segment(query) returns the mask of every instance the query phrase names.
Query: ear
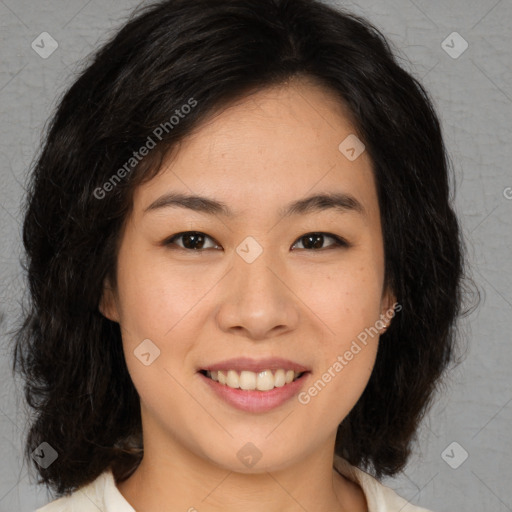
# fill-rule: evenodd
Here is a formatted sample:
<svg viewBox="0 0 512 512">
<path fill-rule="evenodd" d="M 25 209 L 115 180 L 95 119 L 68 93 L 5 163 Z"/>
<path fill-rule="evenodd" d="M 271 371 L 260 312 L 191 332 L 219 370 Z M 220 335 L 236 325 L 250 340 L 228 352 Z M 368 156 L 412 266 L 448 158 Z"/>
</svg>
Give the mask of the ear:
<svg viewBox="0 0 512 512">
<path fill-rule="evenodd" d="M 98 308 L 102 315 L 108 319 L 115 322 L 119 322 L 119 317 L 116 298 L 115 293 L 110 283 L 110 279 L 106 277 L 103 284 L 103 291 L 100 300 Z"/>
<path fill-rule="evenodd" d="M 400 310 L 402 308 L 395 307 L 396 302 L 397 303 L 395 295 L 391 289 L 387 288 L 383 294 L 381 301 L 381 305 L 380 320 L 378 320 L 380 333 L 383 334 L 389 326 L 395 314 L 395 312 Z"/>
</svg>

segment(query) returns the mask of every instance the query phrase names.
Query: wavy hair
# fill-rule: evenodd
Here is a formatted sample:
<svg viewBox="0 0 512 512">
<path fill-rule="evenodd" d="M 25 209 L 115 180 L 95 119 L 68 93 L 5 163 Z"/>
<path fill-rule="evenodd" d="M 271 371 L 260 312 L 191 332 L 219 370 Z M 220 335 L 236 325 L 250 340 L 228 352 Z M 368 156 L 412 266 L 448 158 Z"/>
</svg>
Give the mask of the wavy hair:
<svg viewBox="0 0 512 512">
<path fill-rule="evenodd" d="M 339 426 L 334 450 L 349 462 L 380 477 L 394 475 L 405 466 L 419 426 L 448 367 L 455 361 L 458 344 L 457 318 L 463 314 L 465 273 L 464 244 L 458 220 L 451 205 L 449 165 L 438 118 L 430 98 L 420 83 L 399 65 L 397 57 L 382 33 L 365 19 L 314 0 L 165 0 L 137 9 L 119 30 L 93 54 L 58 103 L 30 173 L 22 236 L 26 255 L 22 264 L 27 278 L 29 299 L 14 333 L 13 371 L 23 375 L 25 398 L 33 413 L 25 445 L 25 458 L 38 472 L 39 480 L 62 496 L 90 482 L 110 465 L 118 482 L 128 478 L 140 462 L 143 454 L 139 398 L 126 367 L 119 325 L 102 316 L 98 308 L 106 277 L 116 287 L 116 259 L 123 224 L 131 210 L 134 189 L 157 174 L 166 155 L 211 116 L 245 95 L 301 77 L 330 90 L 348 110 L 373 163 L 382 223 L 385 257 L 385 278 L 402 308 L 380 340 L 374 371 L 359 401 Z M 46 469 L 32 461 L 31 452 L 44 441 L 57 450 L 59 458 Z M 134 157 L 150 138 L 156 146 L 143 158 Z M 180 116 L 192 99 L 196 105 Z"/>
</svg>

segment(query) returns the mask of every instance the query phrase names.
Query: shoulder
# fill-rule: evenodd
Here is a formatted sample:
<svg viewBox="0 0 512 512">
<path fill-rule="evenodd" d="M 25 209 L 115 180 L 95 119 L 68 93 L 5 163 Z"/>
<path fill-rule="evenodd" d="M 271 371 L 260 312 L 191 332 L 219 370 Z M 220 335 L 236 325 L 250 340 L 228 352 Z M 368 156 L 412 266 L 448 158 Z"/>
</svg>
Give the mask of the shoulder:
<svg viewBox="0 0 512 512">
<path fill-rule="evenodd" d="M 391 488 L 381 483 L 371 475 L 350 464 L 344 459 L 335 454 L 334 461 L 334 466 L 337 471 L 347 478 L 359 484 L 366 498 L 368 506 L 368 512 L 394 512 L 399 510 L 402 512 L 433 512 L 424 508 L 415 506 L 400 496 Z"/>
<path fill-rule="evenodd" d="M 91 483 L 78 489 L 69 495 L 59 498 L 36 510 L 35 512 L 96 512 L 100 510 L 103 512 L 136 512 L 124 498 L 117 488 L 111 470 L 109 469 L 100 475 Z"/>
</svg>

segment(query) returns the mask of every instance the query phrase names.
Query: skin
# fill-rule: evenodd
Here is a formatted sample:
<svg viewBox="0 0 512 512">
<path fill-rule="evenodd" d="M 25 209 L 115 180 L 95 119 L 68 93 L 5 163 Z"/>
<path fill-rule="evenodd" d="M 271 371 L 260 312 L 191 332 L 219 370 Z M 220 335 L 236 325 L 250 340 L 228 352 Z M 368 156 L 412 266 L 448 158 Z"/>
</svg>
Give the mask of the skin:
<svg viewBox="0 0 512 512">
<path fill-rule="evenodd" d="M 360 397 L 372 373 L 378 346 L 377 335 L 305 406 L 295 397 L 267 413 L 250 413 L 237 410 L 215 396 L 196 371 L 199 367 L 234 357 L 285 357 L 311 368 L 305 390 L 322 376 L 365 328 L 373 326 L 396 302 L 392 293 L 384 289 L 384 256 L 380 216 L 371 160 L 366 152 L 351 162 L 337 149 L 340 142 L 355 131 L 342 105 L 331 93 L 310 82 L 296 80 L 249 96 L 217 114 L 180 145 L 155 178 L 135 189 L 133 209 L 124 227 L 118 257 L 118 290 L 112 291 L 107 282 L 100 308 L 103 314 L 121 325 L 126 364 L 140 397 L 145 453 L 140 465 L 130 478 L 116 486 L 137 512 L 186 510 L 204 512 L 259 511 L 367 511 L 367 503 L 360 487 L 332 469 L 336 429 Z M 336 191 L 352 194 L 367 212 L 327 210 L 279 219 L 278 210 L 290 202 L 315 193 Z M 223 202 L 236 213 L 232 218 L 169 207 L 143 213 L 146 206 L 169 191 L 203 195 Z M 206 234 L 202 251 L 183 248 L 187 242 L 179 237 L 174 246 L 161 244 L 173 234 L 194 230 Z M 150 339 L 160 349 L 160 356 L 146 367 L 133 353 L 143 339 Z M 263 253 L 249 264 L 235 250 L 250 235 L 263 247 Z M 243 465 L 235 455 L 248 441 L 254 444 L 263 456 L 251 469 Z M 326 233 L 320 248 L 308 248 L 304 234 Z M 343 237 L 351 246 L 339 248 L 327 234 Z"/>
</svg>

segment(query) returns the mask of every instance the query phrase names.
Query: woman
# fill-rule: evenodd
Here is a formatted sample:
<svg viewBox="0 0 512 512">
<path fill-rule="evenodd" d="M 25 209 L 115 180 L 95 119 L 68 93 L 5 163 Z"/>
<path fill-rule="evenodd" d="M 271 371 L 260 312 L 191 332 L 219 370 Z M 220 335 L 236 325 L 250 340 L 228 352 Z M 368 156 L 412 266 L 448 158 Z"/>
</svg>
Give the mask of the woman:
<svg viewBox="0 0 512 512">
<path fill-rule="evenodd" d="M 166 0 L 141 9 L 97 54 L 60 102 L 32 176 L 23 233 L 32 303 L 18 333 L 13 365 L 26 378 L 26 397 L 36 414 L 26 442 L 26 454 L 44 482 L 60 496 L 38 512 L 71 510 L 134 511 L 365 511 L 426 510 L 411 505 L 377 480 L 404 469 L 419 425 L 454 354 L 456 321 L 461 312 L 464 257 L 458 222 L 450 203 L 448 163 L 437 116 L 423 87 L 397 64 L 384 37 L 366 21 L 312 0 Z"/>
</svg>

